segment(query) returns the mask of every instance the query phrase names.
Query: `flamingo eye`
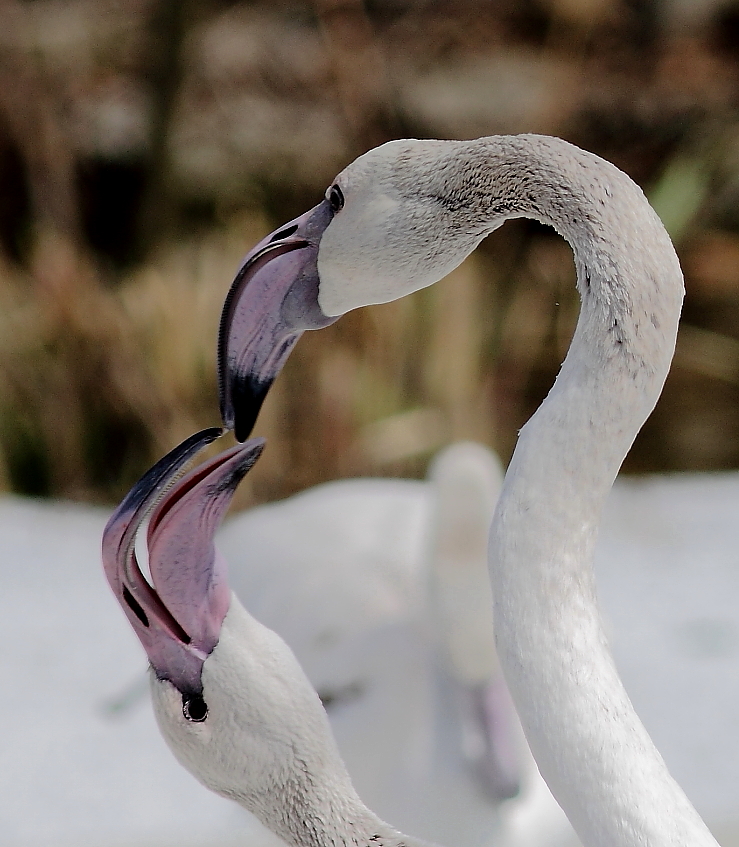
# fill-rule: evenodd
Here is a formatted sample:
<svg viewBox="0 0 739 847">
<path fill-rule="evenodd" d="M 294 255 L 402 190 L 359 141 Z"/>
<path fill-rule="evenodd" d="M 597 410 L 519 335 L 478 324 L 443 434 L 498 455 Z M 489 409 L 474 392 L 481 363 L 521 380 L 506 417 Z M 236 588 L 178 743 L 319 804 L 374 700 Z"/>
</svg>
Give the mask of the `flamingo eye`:
<svg viewBox="0 0 739 847">
<path fill-rule="evenodd" d="M 182 708 L 185 719 L 191 722 L 204 722 L 208 715 L 208 708 L 202 696 L 197 695 L 183 695 L 183 704 Z"/>
<path fill-rule="evenodd" d="M 335 184 L 330 188 L 328 199 L 332 210 L 335 214 L 342 209 L 344 205 L 344 196 L 339 186 Z"/>
</svg>

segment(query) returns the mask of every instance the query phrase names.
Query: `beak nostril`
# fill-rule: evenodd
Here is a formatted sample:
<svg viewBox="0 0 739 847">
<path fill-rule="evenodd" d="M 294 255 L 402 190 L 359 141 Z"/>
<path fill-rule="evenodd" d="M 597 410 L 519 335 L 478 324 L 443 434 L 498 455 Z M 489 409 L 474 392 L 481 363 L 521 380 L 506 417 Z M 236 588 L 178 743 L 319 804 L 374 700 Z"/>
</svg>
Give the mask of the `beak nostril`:
<svg viewBox="0 0 739 847">
<path fill-rule="evenodd" d="M 150 624 L 147 616 L 144 610 L 134 597 L 126 586 L 123 586 L 123 597 L 128 605 L 143 625 L 148 628 Z"/>
<path fill-rule="evenodd" d="M 185 719 L 191 722 L 202 722 L 208 717 L 208 706 L 201 695 L 196 694 L 194 695 L 183 695 L 183 715 Z"/>
<path fill-rule="evenodd" d="M 272 243 L 286 238 L 292 235 L 296 232 L 298 228 L 298 224 L 295 224 L 277 232 L 270 238 L 270 243 Z"/>
</svg>

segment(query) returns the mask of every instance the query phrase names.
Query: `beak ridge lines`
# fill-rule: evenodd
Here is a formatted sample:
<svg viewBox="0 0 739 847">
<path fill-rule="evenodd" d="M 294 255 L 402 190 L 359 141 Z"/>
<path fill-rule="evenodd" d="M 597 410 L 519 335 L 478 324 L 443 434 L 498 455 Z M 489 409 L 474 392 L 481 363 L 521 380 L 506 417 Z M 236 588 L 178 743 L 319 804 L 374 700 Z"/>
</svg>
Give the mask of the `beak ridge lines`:
<svg viewBox="0 0 739 847">
<path fill-rule="evenodd" d="M 244 441 L 249 435 L 269 388 L 304 330 L 323 328 L 337 319 L 323 314 L 318 303 L 319 277 L 317 263 L 321 237 L 334 215 L 326 200 L 265 238 L 247 256 L 230 287 L 221 316 L 218 344 L 218 375 L 221 416 L 225 426 L 234 430 L 237 440 Z"/>
<path fill-rule="evenodd" d="M 230 600 L 225 565 L 214 549 L 213 537 L 239 482 L 257 460 L 264 446 L 264 439 L 255 439 L 225 451 L 183 476 L 183 467 L 200 449 L 221 435 L 224 430 L 213 428 L 195 434 L 172 450 L 138 481 L 109 520 L 103 535 L 102 555 L 105 572 L 112 589 L 143 645 L 157 676 L 171 680 L 182 692 L 197 693 L 202 686 L 200 678 L 203 663 L 217 643 Z M 151 584 L 141 570 L 135 550 L 137 531 L 150 515 L 147 539 Z"/>
<path fill-rule="evenodd" d="M 147 535 L 151 575 L 156 593 L 191 639 L 193 646 L 208 655 L 217 643 L 222 622 L 228 609 L 230 598 L 225 562 L 217 554 L 214 544 L 214 536 L 240 481 L 257 460 L 263 449 L 264 439 L 252 439 L 244 444 L 235 446 L 194 469 L 184 478 L 160 501 L 151 517 Z"/>
</svg>

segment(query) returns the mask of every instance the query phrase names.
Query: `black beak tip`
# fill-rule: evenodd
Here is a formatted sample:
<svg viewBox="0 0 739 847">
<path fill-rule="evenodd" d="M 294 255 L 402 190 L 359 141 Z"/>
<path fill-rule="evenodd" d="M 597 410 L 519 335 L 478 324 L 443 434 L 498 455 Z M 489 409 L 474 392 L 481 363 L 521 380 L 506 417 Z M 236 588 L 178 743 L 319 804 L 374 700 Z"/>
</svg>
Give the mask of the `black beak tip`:
<svg viewBox="0 0 739 847">
<path fill-rule="evenodd" d="M 236 375 L 232 378 L 230 395 L 223 405 L 222 414 L 224 425 L 229 429 L 233 429 L 237 441 L 242 443 L 248 439 L 252 431 L 264 400 L 272 384 L 272 380 L 265 381 L 259 380 L 250 375 Z"/>
</svg>

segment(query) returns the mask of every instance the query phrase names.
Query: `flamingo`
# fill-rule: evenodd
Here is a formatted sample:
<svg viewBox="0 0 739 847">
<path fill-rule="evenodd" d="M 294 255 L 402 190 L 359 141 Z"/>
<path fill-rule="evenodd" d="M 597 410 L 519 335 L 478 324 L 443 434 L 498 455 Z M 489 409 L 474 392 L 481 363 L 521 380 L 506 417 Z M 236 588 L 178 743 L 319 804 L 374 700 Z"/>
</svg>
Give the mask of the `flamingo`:
<svg viewBox="0 0 739 847">
<path fill-rule="evenodd" d="M 260 242 L 244 262 L 224 306 L 219 342 L 219 380 L 222 418 L 241 441 L 248 435 L 266 392 L 303 330 L 321 328 L 355 307 L 392 300 L 438 281 L 457 265 L 491 232 L 511 217 L 529 217 L 554 227 L 573 247 L 581 305 L 579 320 L 560 374 L 546 399 L 521 431 L 492 524 L 489 549 L 496 643 L 503 669 L 539 769 L 585 845 L 716 845 L 712 835 L 669 772 L 630 702 L 608 649 L 595 598 L 592 559 L 602 507 L 626 453 L 661 393 L 673 355 L 684 289 L 680 266 L 670 239 L 639 188 L 613 165 L 560 139 L 528 135 L 460 141 L 392 141 L 359 157 L 339 174 L 317 207 Z"/>
</svg>

